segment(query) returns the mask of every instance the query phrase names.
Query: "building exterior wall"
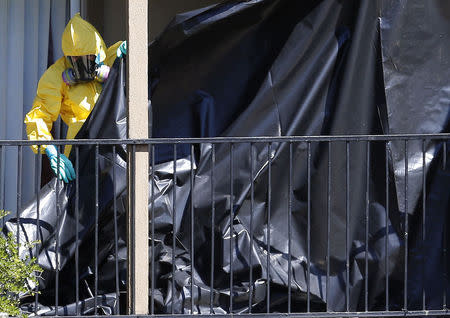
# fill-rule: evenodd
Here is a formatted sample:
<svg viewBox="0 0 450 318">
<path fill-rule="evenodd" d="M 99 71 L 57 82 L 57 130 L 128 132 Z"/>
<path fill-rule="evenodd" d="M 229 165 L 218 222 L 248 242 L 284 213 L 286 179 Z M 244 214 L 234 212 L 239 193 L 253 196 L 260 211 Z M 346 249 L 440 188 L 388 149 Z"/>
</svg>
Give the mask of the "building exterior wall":
<svg viewBox="0 0 450 318">
<path fill-rule="evenodd" d="M 223 0 L 182 0 L 184 1 L 176 0 L 149 0 L 149 35 L 150 41 L 163 31 L 166 26 L 172 19 L 175 15 L 184 12 L 193 10 L 212 5 L 218 3 L 223 2 Z"/>
<path fill-rule="evenodd" d="M 97 0 L 95 1 L 83 0 L 82 5 L 82 15 L 97 28 L 102 35 L 107 45 L 111 45 L 117 41 L 125 39 L 126 33 L 126 17 L 125 13 L 126 7 L 126 0 Z M 218 3 L 223 2 L 222 0 L 149 0 L 149 24 L 148 28 L 149 34 L 149 41 L 151 41 L 159 34 L 163 31 L 166 26 L 176 14 L 193 10 Z"/>
</svg>

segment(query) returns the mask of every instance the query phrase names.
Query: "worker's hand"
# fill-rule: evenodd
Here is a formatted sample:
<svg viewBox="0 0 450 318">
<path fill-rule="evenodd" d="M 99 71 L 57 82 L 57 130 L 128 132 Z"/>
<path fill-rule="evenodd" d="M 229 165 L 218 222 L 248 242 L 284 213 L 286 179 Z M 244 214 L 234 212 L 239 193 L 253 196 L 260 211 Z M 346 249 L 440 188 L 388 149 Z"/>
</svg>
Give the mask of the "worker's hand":
<svg viewBox="0 0 450 318">
<path fill-rule="evenodd" d="M 71 162 L 64 154 L 59 154 L 55 146 L 54 145 L 50 145 L 46 147 L 45 151 L 50 161 L 50 165 L 52 169 L 56 176 L 61 180 L 61 179 L 66 183 L 75 180 L 76 176 L 75 171 Z M 59 166 L 58 163 L 58 156 L 59 158 Z"/>
<path fill-rule="evenodd" d="M 122 57 L 127 54 L 127 42 L 125 41 L 123 41 L 117 50 L 117 57 L 121 58 Z"/>
</svg>

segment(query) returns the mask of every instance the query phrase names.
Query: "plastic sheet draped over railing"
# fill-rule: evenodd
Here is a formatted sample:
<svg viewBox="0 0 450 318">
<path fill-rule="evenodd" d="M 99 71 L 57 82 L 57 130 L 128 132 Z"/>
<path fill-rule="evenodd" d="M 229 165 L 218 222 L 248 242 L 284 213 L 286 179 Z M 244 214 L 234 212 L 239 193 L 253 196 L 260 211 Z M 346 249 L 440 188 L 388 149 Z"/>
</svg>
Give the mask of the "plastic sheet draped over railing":
<svg viewBox="0 0 450 318">
<path fill-rule="evenodd" d="M 448 133 L 447 67 L 437 68 L 428 82 L 413 76 L 413 68 L 425 72 L 429 63 L 446 61 L 428 57 L 436 42 L 425 40 L 448 34 L 448 21 L 439 1 L 408 2 L 396 7 L 396 1 L 229 1 L 199 12 L 179 16 L 149 47 L 152 136 L 159 139 L 145 141 L 151 154 L 149 184 L 150 314 L 300 313 L 319 316 L 446 315 L 448 289 L 447 216 L 449 202 L 448 145 Z M 24 305 L 29 311 L 49 315 L 110 314 L 124 313 L 126 277 L 126 148 L 142 142 L 126 140 L 125 59 L 116 62 L 94 110 L 82 128 L 70 159 L 76 164 L 77 181 L 67 185 L 53 180 L 39 191 L 36 200 L 18 210 L 18 218 L 9 221 L 6 228 L 25 240 L 39 236 L 43 240 L 33 252 L 45 269 L 40 293 L 35 300 L 24 298 Z M 428 25 L 428 37 L 410 37 L 402 32 L 404 14 L 411 18 L 408 28 Z M 407 91 L 413 98 L 405 104 L 400 97 L 411 84 L 416 89 Z M 429 88 L 437 94 L 437 99 L 422 93 Z M 426 132 L 434 135 L 387 135 Z M 3 143 L 1 150 L 16 145 Z M 429 111 L 417 112 L 419 104 Z M 236 136 L 254 136 L 245 141 Z M 413 12 L 427 12 L 428 18 Z M 414 50 L 402 51 L 414 44 Z M 185 140 L 181 137 L 205 139 Z"/>
</svg>

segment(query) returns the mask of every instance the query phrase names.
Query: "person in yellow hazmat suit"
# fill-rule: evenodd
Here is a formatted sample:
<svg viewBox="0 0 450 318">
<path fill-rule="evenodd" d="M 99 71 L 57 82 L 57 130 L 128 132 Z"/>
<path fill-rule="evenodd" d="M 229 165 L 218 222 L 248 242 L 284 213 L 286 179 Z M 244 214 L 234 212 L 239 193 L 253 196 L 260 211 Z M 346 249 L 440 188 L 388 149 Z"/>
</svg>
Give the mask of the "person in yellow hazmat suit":
<svg viewBox="0 0 450 318">
<path fill-rule="evenodd" d="M 36 96 L 31 109 L 25 118 L 26 129 L 29 140 L 49 140 L 54 139 L 50 133 L 54 121 L 60 116 L 68 128 L 66 139 L 73 139 L 76 135 L 94 107 L 97 100 L 102 90 L 102 83 L 107 79 L 110 68 L 116 57 L 126 53 L 126 42 L 120 41 L 107 48 L 101 36 L 94 26 L 80 17 L 77 13 L 68 23 L 62 35 L 62 50 L 64 55 L 48 68 L 39 81 Z M 71 145 L 66 145 L 64 154 L 60 154 L 55 146 L 51 145 L 41 146 L 41 151 L 47 153 L 52 169 L 56 175 L 66 183 L 75 179 L 75 172 L 72 164 L 68 158 L 71 151 Z M 36 154 L 39 147 L 32 145 L 33 150 Z"/>
</svg>

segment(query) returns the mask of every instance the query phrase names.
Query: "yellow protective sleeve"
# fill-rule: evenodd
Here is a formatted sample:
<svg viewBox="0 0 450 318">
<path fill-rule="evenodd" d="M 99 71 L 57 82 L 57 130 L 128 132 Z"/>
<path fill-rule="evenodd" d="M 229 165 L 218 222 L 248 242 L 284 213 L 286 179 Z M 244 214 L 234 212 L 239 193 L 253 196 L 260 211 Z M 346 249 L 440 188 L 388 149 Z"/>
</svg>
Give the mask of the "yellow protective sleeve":
<svg viewBox="0 0 450 318">
<path fill-rule="evenodd" d="M 105 61 L 104 62 L 105 65 L 111 66 L 115 63 L 114 62 L 117 57 L 117 50 L 122 43 L 124 41 L 119 41 L 111 45 L 107 50 L 107 56 Z"/>
<path fill-rule="evenodd" d="M 26 125 L 26 129 L 29 140 L 52 140 L 53 138 L 50 132 L 54 121 L 56 121 L 59 115 L 63 96 L 63 92 L 62 91 L 64 83 L 61 75 L 65 67 L 65 57 L 61 58 L 46 70 L 38 83 L 37 94 L 34 100 L 32 108 L 27 114 L 24 121 Z M 38 148 L 35 144 L 31 148 L 36 154 Z M 46 146 L 41 146 L 41 151 L 44 152 Z"/>
</svg>

